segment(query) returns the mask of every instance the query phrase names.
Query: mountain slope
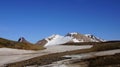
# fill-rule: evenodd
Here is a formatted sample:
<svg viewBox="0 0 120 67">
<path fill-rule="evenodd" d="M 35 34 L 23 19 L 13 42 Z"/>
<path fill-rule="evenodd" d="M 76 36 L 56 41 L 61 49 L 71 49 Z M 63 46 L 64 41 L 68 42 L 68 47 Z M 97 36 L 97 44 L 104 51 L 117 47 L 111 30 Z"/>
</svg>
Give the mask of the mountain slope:
<svg viewBox="0 0 120 67">
<path fill-rule="evenodd" d="M 28 43 L 19 42 L 6 39 L 2 38 L 0 38 L 0 48 L 4 47 L 9 48 L 21 49 L 30 50 L 36 50 L 45 49 L 43 47 L 35 45 Z"/>
<path fill-rule="evenodd" d="M 40 45 L 44 45 L 45 47 L 48 46 L 56 45 L 61 44 L 72 42 L 73 43 L 79 42 L 77 43 L 82 42 L 103 42 L 103 40 L 98 38 L 93 35 L 88 34 L 90 35 L 85 35 L 78 33 L 74 32 L 72 33 L 68 33 L 68 34 L 64 36 L 58 35 L 53 35 L 49 37 L 39 41 L 35 44 Z"/>
<path fill-rule="evenodd" d="M 71 41 L 73 39 L 70 37 L 66 37 L 58 35 L 52 35 L 51 37 L 47 38 L 46 39 L 48 43 L 45 44 L 45 46 L 51 46 L 52 45 L 61 44 Z"/>
</svg>

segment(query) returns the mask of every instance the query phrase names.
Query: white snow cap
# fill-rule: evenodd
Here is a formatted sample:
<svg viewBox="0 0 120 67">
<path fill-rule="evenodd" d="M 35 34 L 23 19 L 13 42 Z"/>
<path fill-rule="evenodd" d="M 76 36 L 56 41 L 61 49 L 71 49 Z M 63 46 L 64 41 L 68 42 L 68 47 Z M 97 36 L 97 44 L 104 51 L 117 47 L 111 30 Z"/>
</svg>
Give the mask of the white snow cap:
<svg viewBox="0 0 120 67">
<path fill-rule="evenodd" d="M 71 32 L 73 33 L 68 33 L 72 35 L 77 35 L 79 33 L 75 32 Z"/>
<path fill-rule="evenodd" d="M 49 42 L 45 45 L 45 47 L 50 46 L 62 44 L 66 43 L 72 40 L 72 37 L 67 37 L 69 36 L 66 37 L 58 35 L 53 35 L 45 39 Z M 50 41 L 49 38 L 52 38 Z"/>
<path fill-rule="evenodd" d="M 85 36 L 91 36 L 91 34 L 85 34 Z"/>
</svg>

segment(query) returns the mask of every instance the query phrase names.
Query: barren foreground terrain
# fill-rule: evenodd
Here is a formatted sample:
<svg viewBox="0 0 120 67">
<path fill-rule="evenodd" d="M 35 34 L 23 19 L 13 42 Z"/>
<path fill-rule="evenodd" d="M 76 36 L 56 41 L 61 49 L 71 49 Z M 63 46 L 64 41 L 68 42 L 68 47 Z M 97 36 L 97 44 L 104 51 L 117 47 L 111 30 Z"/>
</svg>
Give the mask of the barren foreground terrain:
<svg viewBox="0 0 120 67">
<path fill-rule="evenodd" d="M 58 46 L 54 46 L 48 47 L 44 50 L 37 51 L 23 50 L 14 49 L 6 48 L 0 48 L 0 66 L 4 66 L 6 64 L 20 61 L 29 59 L 35 57 L 44 55 L 54 53 L 62 52 L 76 50 L 81 49 L 85 49 L 93 47 L 92 46 L 92 45 L 78 46 L 65 46 L 62 45 Z"/>
</svg>

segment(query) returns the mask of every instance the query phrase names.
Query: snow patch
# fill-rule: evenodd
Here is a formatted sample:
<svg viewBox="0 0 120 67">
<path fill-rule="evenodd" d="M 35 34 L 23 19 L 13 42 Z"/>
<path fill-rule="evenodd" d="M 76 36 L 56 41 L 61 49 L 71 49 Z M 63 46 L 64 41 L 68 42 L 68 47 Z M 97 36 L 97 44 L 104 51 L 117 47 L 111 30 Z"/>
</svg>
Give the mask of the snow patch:
<svg viewBox="0 0 120 67">
<path fill-rule="evenodd" d="M 20 54 L 29 53 L 33 53 L 35 51 L 29 50 L 24 50 L 18 49 L 6 48 L 0 48 L 0 55 L 5 55 L 16 54 Z"/>
<path fill-rule="evenodd" d="M 45 47 L 50 46 L 62 44 L 66 43 L 72 40 L 72 37 L 66 36 L 66 37 L 58 35 L 56 35 L 50 40 L 47 39 L 49 38 L 45 39 L 49 42 L 45 45 Z"/>
<path fill-rule="evenodd" d="M 75 38 L 74 37 L 73 42 L 81 42 Z"/>
<path fill-rule="evenodd" d="M 36 57 L 45 55 L 53 53 L 56 53 L 69 51 L 81 49 L 87 49 L 92 47 L 92 45 L 88 45 L 87 47 L 87 45 L 83 46 L 73 46 L 75 45 L 72 46 L 59 45 L 55 46 L 48 47 L 44 50 L 36 51 L 33 52 L 33 51 L 28 52 L 30 51 L 26 50 L 25 49 L 25 53 L 24 50 L 15 49 L 5 48 L 0 48 L 0 67 L 5 64 L 16 62 L 22 61 L 25 60 Z M 14 52 L 15 51 L 14 55 L 12 52 Z"/>
</svg>

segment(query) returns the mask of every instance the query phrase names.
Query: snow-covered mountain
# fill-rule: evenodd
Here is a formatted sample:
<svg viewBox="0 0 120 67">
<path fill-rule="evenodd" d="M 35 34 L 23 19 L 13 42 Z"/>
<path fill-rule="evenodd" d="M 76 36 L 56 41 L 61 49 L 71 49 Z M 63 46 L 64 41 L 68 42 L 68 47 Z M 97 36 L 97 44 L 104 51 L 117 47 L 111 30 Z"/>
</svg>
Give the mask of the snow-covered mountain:
<svg viewBox="0 0 120 67">
<path fill-rule="evenodd" d="M 96 37 L 93 35 L 89 34 L 85 34 L 85 35 L 75 32 L 72 33 L 68 33 L 67 35 L 63 36 L 56 34 L 48 37 L 44 39 L 37 42 L 36 44 L 39 45 L 44 45 L 45 47 L 49 46 L 62 44 L 72 42 L 76 43 L 77 42 L 100 42 L 105 41 L 101 39 Z"/>
</svg>

